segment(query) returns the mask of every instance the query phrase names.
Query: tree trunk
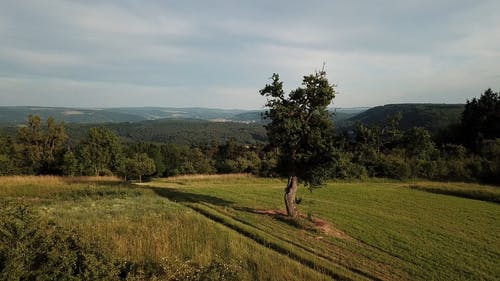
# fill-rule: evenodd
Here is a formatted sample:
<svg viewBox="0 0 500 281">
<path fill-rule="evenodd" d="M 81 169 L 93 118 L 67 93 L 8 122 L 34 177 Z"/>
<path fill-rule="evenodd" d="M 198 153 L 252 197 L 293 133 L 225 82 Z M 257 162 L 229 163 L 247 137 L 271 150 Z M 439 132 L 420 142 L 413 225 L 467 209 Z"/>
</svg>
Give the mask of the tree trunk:
<svg viewBox="0 0 500 281">
<path fill-rule="evenodd" d="M 291 176 L 290 178 L 289 176 L 287 187 L 285 188 L 285 192 L 284 196 L 285 204 L 288 216 L 293 218 L 297 216 L 296 205 L 296 194 L 298 187 L 298 180 L 296 176 Z"/>
</svg>

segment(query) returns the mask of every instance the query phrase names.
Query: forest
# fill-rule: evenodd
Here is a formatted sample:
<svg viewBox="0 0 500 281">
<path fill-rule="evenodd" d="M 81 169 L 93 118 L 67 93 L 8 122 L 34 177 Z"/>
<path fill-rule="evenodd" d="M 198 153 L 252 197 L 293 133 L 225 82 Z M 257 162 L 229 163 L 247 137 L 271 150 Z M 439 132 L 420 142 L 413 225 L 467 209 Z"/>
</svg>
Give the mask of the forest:
<svg viewBox="0 0 500 281">
<path fill-rule="evenodd" d="M 182 122 L 157 120 L 146 123 L 131 123 L 126 126 L 120 124 L 96 125 L 69 125 L 49 117 L 44 120 L 38 115 L 30 115 L 25 125 L 17 128 L 5 130 L 0 137 L 0 175 L 49 175 L 86 176 L 117 175 L 125 179 L 141 181 L 145 178 L 192 174 L 237 173 L 249 173 L 266 177 L 276 177 L 276 151 L 269 146 L 262 126 L 257 124 L 241 127 L 236 123 L 213 123 L 193 120 Z M 437 131 L 420 126 L 409 126 L 409 119 L 399 112 L 386 116 L 385 121 L 374 124 L 358 121 L 347 127 L 337 129 L 334 140 L 333 162 L 327 170 L 328 177 L 334 179 L 363 179 L 373 177 L 397 179 L 423 179 L 493 183 L 500 184 L 500 94 L 488 89 L 480 97 L 467 101 L 464 107 L 456 106 L 452 110 L 463 109 L 457 122 L 446 121 L 447 126 Z M 439 111 L 433 116 L 435 125 L 450 117 L 440 115 Z M 166 133 L 147 137 L 165 127 L 169 128 Z M 191 133 L 178 133 L 185 126 L 192 128 Z"/>
</svg>

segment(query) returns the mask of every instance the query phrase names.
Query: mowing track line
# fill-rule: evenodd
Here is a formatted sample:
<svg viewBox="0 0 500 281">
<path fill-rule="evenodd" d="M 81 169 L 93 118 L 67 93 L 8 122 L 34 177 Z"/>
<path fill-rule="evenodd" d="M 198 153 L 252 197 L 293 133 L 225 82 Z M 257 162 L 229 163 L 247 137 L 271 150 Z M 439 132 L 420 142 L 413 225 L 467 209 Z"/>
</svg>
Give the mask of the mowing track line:
<svg viewBox="0 0 500 281">
<path fill-rule="evenodd" d="M 215 222 L 229 228 L 267 248 L 271 249 L 278 253 L 286 256 L 322 274 L 324 274 L 336 280 L 348 281 L 361 280 L 365 280 L 382 281 L 382 279 L 356 269 L 346 268 L 338 264 L 332 264 L 338 271 L 335 271 L 325 266 L 317 264 L 310 260 L 279 245 L 243 228 L 248 227 L 254 228 L 254 227 L 246 225 L 211 208 L 211 212 L 193 204 L 182 204 L 194 211 Z M 331 260 L 323 257 L 319 257 L 327 260 L 330 264 Z M 243 227 L 237 225 L 238 223 L 243 224 Z"/>
</svg>

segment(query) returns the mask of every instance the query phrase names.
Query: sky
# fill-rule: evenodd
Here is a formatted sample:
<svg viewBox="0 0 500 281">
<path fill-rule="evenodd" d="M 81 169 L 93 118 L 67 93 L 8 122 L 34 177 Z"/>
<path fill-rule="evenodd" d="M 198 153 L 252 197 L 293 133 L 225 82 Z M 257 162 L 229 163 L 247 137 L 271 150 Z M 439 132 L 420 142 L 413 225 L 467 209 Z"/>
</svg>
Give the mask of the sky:
<svg viewBox="0 0 500 281">
<path fill-rule="evenodd" d="M 77 107 L 138 107 L 147 106 L 261 109 L 266 100 L 259 93 L 274 72 L 280 74 L 287 90 L 299 87 L 303 76 L 321 69 L 324 62 L 330 83 L 337 84 L 333 107 L 361 107 L 397 103 L 462 103 L 487 89 L 500 90 L 500 0 L 460 0 L 329 1 L 261 0 L 244 1 L 226 0 L 199 1 L 137 0 L 102 1 L 92 0 L 0 0 L 0 105 L 62 106 Z"/>
</svg>

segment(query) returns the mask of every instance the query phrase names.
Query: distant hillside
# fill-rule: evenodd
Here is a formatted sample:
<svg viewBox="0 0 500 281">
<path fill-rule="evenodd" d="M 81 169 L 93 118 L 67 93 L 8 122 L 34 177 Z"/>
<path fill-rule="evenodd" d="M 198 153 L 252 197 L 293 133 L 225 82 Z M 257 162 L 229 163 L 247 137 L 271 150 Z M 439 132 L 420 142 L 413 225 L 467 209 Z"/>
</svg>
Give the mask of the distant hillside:
<svg viewBox="0 0 500 281">
<path fill-rule="evenodd" d="M 355 116 L 360 113 L 368 109 L 364 107 L 360 107 L 358 108 L 330 108 L 329 110 L 333 115 L 334 121 L 339 121 L 348 119 Z M 266 111 L 263 110 L 259 111 L 250 111 L 242 113 L 236 115 L 231 118 L 232 121 L 237 121 L 251 123 L 266 123 L 262 119 L 262 114 Z"/>
<path fill-rule="evenodd" d="M 87 129 L 97 124 L 109 127 L 127 140 L 138 141 L 169 142 L 187 144 L 215 141 L 223 141 L 233 138 L 243 143 L 253 143 L 266 140 L 262 117 L 263 110 L 235 110 L 196 108 L 165 108 L 155 107 L 90 109 L 31 107 L 0 107 L 0 127 L 11 127 L 0 130 L 1 134 L 11 134 L 16 131 L 15 126 L 25 123 L 27 116 L 31 114 L 39 115 L 44 119 L 50 116 L 66 122 L 69 134 L 78 139 L 84 135 Z M 435 133 L 453 123 L 458 123 L 464 107 L 462 104 L 392 104 L 371 108 L 331 108 L 336 127 L 340 129 L 352 127 L 357 121 L 369 125 L 379 125 L 385 122 L 386 118 L 399 112 L 403 114 L 401 122 L 401 128 L 406 129 L 416 126 L 424 127 Z"/>
<path fill-rule="evenodd" d="M 166 119 L 166 118 L 173 119 L 188 119 L 219 120 L 230 120 L 236 115 L 248 112 L 248 110 L 228 109 L 198 108 L 192 108 L 150 107 L 139 107 L 133 108 L 112 108 L 106 109 L 107 111 L 135 115 L 147 120 Z"/>
<path fill-rule="evenodd" d="M 198 108 L 165 108 L 155 107 L 123 108 L 86 109 L 76 108 L 52 107 L 39 107 L 15 106 L 13 107 L 0 107 L 0 124 L 7 124 L 14 125 L 24 123 L 29 115 L 37 115 L 45 119 L 51 116 L 58 120 L 62 120 L 68 123 L 91 123 L 95 124 L 108 123 L 134 122 L 169 118 L 170 119 L 191 119 L 214 120 L 221 120 L 225 121 L 230 120 L 235 116 L 250 111 L 244 110 L 232 110 L 220 109 Z"/>
<path fill-rule="evenodd" d="M 112 123 L 137 122 L 149 120 L 168 119 L 196 119 L 220 122 L 225 122 L 229 121 L 245 123 L 264 123 L 261 117 L 262 110 L 215 109 L 209 108 L 183 108 L 161 107 L 141 107 L 119 108 L 105 108 L 101 109 L 93 108 L 88 109 L 82 108 L 46 107 L 38 107 L 20 106 L 4 107 L 0 106 L 0 124 L 9 125 L 16 125 L 24 123 L 29 115 L 38 115 L 45 119 L 51 116 L 58 120 L 62 120 L 68 123 L 78 123 L 95 124 Z M 336 112 L 335 119 L 340 120 L 349 118 L 366 109 L 363 108 L 339 108 L 331 110 Z"/>
<path fill-rule="evenodd" d="M 369 107 L 357 107 L 355 108 L 338 108 L 330 109 L 330 111 L 335 114 L 334 115 L 333 120 L 339 122 L 353 117 L 369 109 Z"/>
<path fill-rule="evenodd" d="M 242 113 L 237 114 L 232 117 L 231 120 L 242 122 L 253 123 L 264 123 L 263 119 L 262 118 L 262 114 L 265 112 L 262 110 L 260 111 L 256 110 L 254 111 L 250 111 Z"/>
<path fill-rule="evenodd" d="M 162 119 L 128 123 L 109 123 L 100 125 L 111 129 L 126 141 L 160 142 L 173 143 L 187 145 L 208 143 L 215 141 L 221 143 L 233 139 L 240 143 L 253 144 L 266 141 L 267 138 L 263 126 L 258 124 L 250 124 L 230 122 L 213 122 L 197 119 Z M 77 141 L 81 139 L 86 135 L 89 128 L 96 126 L 95 124 L 74 124 L 66 124 L 68 133 L 73 141 Z"/>
<path fill-rule="evenodd" d="M 119 112 L 115 112 L 99 109 L 81 109 L 71 108 L 49 107 L 37 107 L 18 106 L 14 107 L 0 107 L 0 124 L 19 124 L 24 123 L 29 115 L 37 115 L 45 119 L 49 117 L 53 117 L 58 120 L 63 120 L 67 123 L 98 123 L 121 122 L 132 122 L 144 120 L 141 116 Z"/>
<path fill-rule="evenodd" d="M 451 124 L 460 122 L 461 113 L 464 111 L 464 104 L 388 104 L 390 105 L 379 106 L 371 108 L 357 115 L 348 119 L 343 122 L 343 127 L 353 126 L 357 121 L 367 125 L 379 125 L 384 123 L 388 117 L 400 112 L 402 113 L 402 119 L 400 123 L 400 129 L 407 129 L 415 126 L 427 128 L 430 132 L 436 132 L 446 127 Z"/>
</svg>

